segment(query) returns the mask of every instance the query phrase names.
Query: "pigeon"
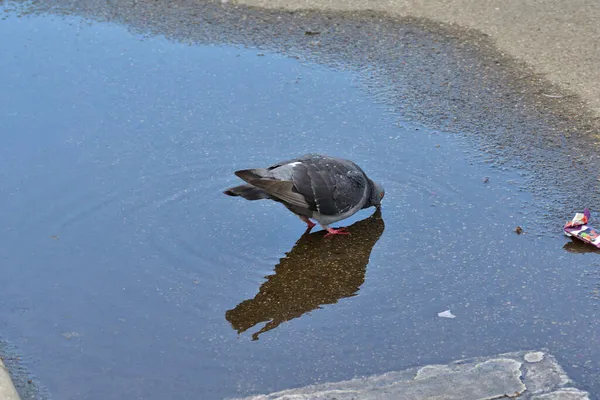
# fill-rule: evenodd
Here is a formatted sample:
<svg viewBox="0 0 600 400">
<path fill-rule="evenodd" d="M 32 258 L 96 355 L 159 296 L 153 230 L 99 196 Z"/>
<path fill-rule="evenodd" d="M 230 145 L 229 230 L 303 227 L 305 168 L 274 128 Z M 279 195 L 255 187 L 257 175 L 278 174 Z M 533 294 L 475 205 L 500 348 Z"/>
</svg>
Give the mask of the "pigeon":
<svg viewBox="0 0 600 400">
<path fill-rule="evenodd" d="M 379 208 L 385 193 L 381 185 L 371 180 L 361 168 L 352 161 L 320 154 L 307 154 L 294 159 L 280 162 L 267 168 L 248 169 L 236 171 L 235 175 L 248 183 L 227 189 L 223 193 L 230 196 L 238 196 L 248 200 L 268 199 L 281 203 L 305 223 L 309 232 L 316 224 L 310 220 L 315 219 L 327 232 L 326 236 L 341 234 L 349 234 L 345 228 L 335 229 L 330 227 L 331 224 L 350 217 L 360 210 L 374 206 Z"/>
</svg>

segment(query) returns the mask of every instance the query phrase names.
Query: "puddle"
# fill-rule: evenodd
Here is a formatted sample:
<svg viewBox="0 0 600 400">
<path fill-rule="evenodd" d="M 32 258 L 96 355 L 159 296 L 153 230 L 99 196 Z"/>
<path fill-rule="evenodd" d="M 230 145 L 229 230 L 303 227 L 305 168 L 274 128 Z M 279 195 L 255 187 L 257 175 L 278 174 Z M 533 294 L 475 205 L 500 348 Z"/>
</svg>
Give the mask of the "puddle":
<svg viewBox="0 0 600 400">
<path fill-rule="evenodd" d="M 360 72 L 336 69 L 270 52 L 229 46 L 188 45 L 158 37 L 141 37 L 119 25 L 103 23 L 88 24 L 75 17 L 17 16 L 10 13 L 0 24 L 2 54 L 0 84 L 5 90 L 0 105 L 5 141 L 0 150 L 2 265 L 10 283 L 1 290 L 0 334 L 21 351 L 22 361 L 54 398 L 219 398 L 265 392 L 457 359 L 532 348 L 549 348 L 582 389 L 599 391 L 597 255 L 569 244 L 559 230 L 546 231 L 559 217 L 540 207 L 534 193 L 526 190 L 532 171 L 488 163 L 489 155 L 480 152 L 481 139 L 447 133 L 402 119 L 363 90 Z M 222 190 L 238 182 L 233 170 L 261 166 L 313 151 L 351 158 L 387 189 L 380 217 L 367 209 L 344 222 L 354 234 L 324 242 L 319 232 L 303 237 L 305 225 L 277 203 L 245 201 L 224 196 Z M 456 319 L 439 318 L 437 314 L 449 308 Z M 515 234 L 516 225 L 522 226 L 525 234 Z"/>
</svg>

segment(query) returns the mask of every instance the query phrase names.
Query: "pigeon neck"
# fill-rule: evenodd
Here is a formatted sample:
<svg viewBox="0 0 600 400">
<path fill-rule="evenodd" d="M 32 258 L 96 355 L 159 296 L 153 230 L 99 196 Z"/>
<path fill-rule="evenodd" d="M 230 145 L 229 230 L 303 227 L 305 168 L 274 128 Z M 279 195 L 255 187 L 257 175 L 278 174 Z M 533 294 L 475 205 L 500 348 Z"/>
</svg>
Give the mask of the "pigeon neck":
<svg viewBox="0 0 600 400">
<path fill-rule="evenodd" d="M 368 188 L 367 195 L 365 201 L 365 203 L 362 208 L 368 208 L 372 206 L 372 201 L 371 201 L 373 197 L 373 193 L 375 186 L 372 180 L 370 179 L 368 179 Z"/>
</svg>

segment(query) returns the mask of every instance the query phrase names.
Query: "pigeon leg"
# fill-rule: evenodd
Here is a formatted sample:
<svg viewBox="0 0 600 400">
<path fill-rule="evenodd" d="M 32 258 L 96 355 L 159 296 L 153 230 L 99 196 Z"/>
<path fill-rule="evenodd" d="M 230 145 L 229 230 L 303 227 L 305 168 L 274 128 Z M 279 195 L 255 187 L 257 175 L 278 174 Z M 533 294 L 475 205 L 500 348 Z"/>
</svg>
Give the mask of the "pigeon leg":
<svg viewBox="0 0 600 400">
<path fill-rule="evenodd" d="M 311 220 L 304 216 L 299 216 L 300 219 L 307 224 L 307 230 L 310 231 L 316 224 L 311 221 Z"/>
<path fill-rule="evenodd" d="M 337 229 L 331 228 L 327 226 L 323 226 L 327 231 L 328 232 L 325 236 L 325 237 L 329 237 L 335 235 L 350 235 L 350 232 L 347 232 L 347 228 L 344 227 L 342 228 Z"/>
</svg>

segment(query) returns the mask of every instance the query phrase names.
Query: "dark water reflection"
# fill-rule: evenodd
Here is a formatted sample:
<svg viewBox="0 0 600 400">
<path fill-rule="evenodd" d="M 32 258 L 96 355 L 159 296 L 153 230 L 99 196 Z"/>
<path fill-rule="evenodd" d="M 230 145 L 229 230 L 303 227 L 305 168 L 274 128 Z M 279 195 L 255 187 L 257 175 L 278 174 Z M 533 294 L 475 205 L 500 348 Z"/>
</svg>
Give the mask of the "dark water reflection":
<svg viewBox="0 0 600 400">
<path fill-rule="evenodd" d="M 590 253 L 596 253 L 600 254 L 600 249 L 576 239 L 571 238 L 569 242 L 565 243 L 563 247 L 567 252 L 579 254 Z"/>
<path fill-rule="evenodd" d="M 258 331 L 252 334 L 253 340 L 258 340 L 260 335 L 278 327 L 282 323 L 299 317 L 326 304 L 333 304 L 344 298 L 356 295 L 360 287 L 364 283 L 366 270 L 372 250 L 385 229 L 380 210 L 376 210 L 373 215 L 348 227 L 349 236 L 324 239 L 324 231 L 305 233 L 275 267 L 275 274 L 266 277 L 267 281 L 261 285 L 259 292 L 254 298 L 243 301 L 234 308 L 226 312 L 225 316 L 237 333 L 242 333 L 259 323 L 270 321 Z"/>
</svg>

